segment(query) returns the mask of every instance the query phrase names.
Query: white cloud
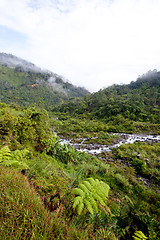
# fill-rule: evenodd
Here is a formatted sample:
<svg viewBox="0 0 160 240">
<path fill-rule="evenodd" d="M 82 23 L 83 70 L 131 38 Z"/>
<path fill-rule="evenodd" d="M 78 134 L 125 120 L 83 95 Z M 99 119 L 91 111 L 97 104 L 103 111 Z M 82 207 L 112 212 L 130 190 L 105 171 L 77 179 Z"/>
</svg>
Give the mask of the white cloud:
<svg viewBox="0 0 160 240">
<path fill-rule="evenodd" d="M 32 61 L 42 67 L 46 68 L 64 76 L 69 79 L 72 83 L 81 85 L 86 87 L 93 91 L 112 84 L 121 82 L 128 83 L 144 72 L 154 68 L 158 69 L 160 65 L 159 61 L 160 49 L 159 45 L 160 39 L 159 27 L 160 17 L 159 11 L 160 7 L 160 0 L 62 0 L 0 0 L 0 24 L 22 33 L 28 37 L 28 41 L 25 49 L 12 49 L 13 53 Z M 11 51 L 11 45 L 7 48 Z"/>
</svg>

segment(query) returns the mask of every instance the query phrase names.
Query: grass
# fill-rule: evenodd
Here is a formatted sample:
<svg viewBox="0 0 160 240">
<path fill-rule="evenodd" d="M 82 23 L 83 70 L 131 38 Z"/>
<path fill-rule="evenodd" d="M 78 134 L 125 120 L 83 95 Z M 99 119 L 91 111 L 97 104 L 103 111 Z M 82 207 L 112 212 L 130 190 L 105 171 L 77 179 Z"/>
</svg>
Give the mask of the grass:
<svg viewBox="0 0 160 240">
<path fill-rule="evenodd" d="M 0 183 L 1 195 L 0 199 L 1 203 L 1 208 L 0 212 L 1 218 L 1 239 L 35 239 L 35 235 L 37 239 L 46 239 L 47 236 L 53 236 L 52 230 L 53 228 L 53 221 L 50 215 L 44 207 L 42 202 L 38 196 L 35 191 L 30 185 L 27 180 L 25 176 L 13 169 L 5 168 L 0 166 Z"/>
<path fill-rule="evenodd" d="M 90 239 L 88 235 L 88 230 L 81 231 L 73 225 L 66 221 L 62 216 L 58 217 L 54 212 L 49 212 L 44 206 L 42 201 L 33 187 L 29 183 L 26 177 L 16 170 L 10 168 L 0 167 L 0 190 L 1 188 L 0 201 L 1 206 L 0 213 L 0 239 L 4 240 L 9 239 L 16 239 L 14 240 L 23 239 L 49 240 L 52 239 Z"/>
</svg>

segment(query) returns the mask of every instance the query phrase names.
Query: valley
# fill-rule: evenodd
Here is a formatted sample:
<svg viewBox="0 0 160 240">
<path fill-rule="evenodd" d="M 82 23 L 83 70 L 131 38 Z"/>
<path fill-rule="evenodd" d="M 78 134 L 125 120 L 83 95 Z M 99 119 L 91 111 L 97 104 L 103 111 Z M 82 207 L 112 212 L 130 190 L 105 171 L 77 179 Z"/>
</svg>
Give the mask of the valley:
<svg viewBox="0 0 160 240">
<path fill-rule="evenodd" d="M 126 85 L 115 85 L 91 94 L 87 90 L 74 86 L 55 73 L 42 71 L 33 64 L 9 54 L 0 54 L 0 199 L 0 239 L 45 239 L 68 239 L 95 240 L 99 239 L 118 240 L 135 239 L 137 233 L 140 240 L 160 240 L 160 73 L 154 70 L 140 77 L 136 81 Z"/>
</svg>

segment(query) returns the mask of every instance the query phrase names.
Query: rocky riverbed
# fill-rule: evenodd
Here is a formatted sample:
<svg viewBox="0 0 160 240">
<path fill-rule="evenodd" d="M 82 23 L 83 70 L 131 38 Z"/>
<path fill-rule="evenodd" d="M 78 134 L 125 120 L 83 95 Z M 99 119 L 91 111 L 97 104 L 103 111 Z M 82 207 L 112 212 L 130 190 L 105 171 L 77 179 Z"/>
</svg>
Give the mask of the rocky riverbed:
<svg viewBox="0 0 160 240">
<path fill-rule="evenodd" d="M 133 143 L 137 141 L 149 143 L 153 144 L 154 143 L 159 143 L 160 141 L 160 135 L 155 135 L 137 134 L 116 133 L 114 134 L 119 136 L 116 138 L 114 144 L 110 145 L 106 145 L 98 144 L 96 141 L 97 138 L 92 138 L 92 143 L 86 143 L 88 144 L 84 143 L 91 139 L 84 138 L 78 139 L 66 139 L 62 137 L 62 144 L 69 144 L 75 147 L 75 149 L 79 150 L 80 151 L 85 151 L 85 152 L 96 156 L 103 161 L 103 157 L 101 155 L 101 153 L 105 155 L 106 162 L 114 162 L 116 161 L 119 165 L 120 166 L 128 166 L 126 167 L 132 166 L 130 162 L 125 162 L 121 159 L 113 159 L 106 153 L 108 152 L 109 153 L 114 148 L 116 148 L 122 145 L 122 144 L 126 144 Z M 136 178 L 143 182 L 146 187 L 151 187 L 151 186 L 154 182 L 150 179 L 143 177 L 139 175 L 135 174 Z M 157 193 L 158 192 L 160 191 L 160 187 L 157 183 L 156 185 L 157 189 Z"/>
<path fill-rule="evenodd" d="M 95 155 L 97 155 L 103 152 L 108 152 L 112 150 L 113 148 L 117 148 L 123 144 L 135 143 L 133 142 L 139 141 L 143 142 L 150 143 L 160 142 L 160 135 L 155 135 L 137 134 L 132 134 L 118 133 L 114 133 L 114 135 L 118 135 L 119 137 L 118 139 L 117 137 L 113 145 L 104 145 L 96 143 L 96 139 L 97 138 L 91 138 L 95 140 L 91 143 L 84 143 L 89 139 L 85 138 L 78 139 L 78 143 L 73 140 L 69 139 L 62 138 L 62 144 L 69 144 L 74 146 L 76 150 L 84 151 L 87 153 Z"/>
</svg>

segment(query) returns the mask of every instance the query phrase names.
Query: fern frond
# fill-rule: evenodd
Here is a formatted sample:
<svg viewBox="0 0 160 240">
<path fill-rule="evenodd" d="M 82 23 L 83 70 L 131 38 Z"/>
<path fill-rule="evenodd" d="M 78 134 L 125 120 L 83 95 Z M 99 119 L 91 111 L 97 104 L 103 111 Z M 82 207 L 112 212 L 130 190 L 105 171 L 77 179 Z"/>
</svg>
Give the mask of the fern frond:
<svg viewBox="0 0 160 240">
<path fill-rule="evenodd" d="M 84 203 L 82 202 L 80 202 L 77 207 L 77 213 L 80 215 L 82 212 L 84 207 Z"/>
<path fill-rule="evenodd" d="M 80 185 L 79 183 L 79 188 L 87 194 L 89 193 L 89 191 L 87 187 L 82 183 Z"/>
<path fill-rule="evenodd" d="M 93 193 L 93 197 L 103 206 L 105 206 L 105 202 L 103 200 L 97 193 Z"/>
<path fill-rule="evenodd" d="M 97 203 L 93 197 L 89 197 L 91 198 L 89 199 L 92 206 L 96 213 L 98 213 L 98 207 Z"/>
<path fill-rule="evenodd" d="M 103 189 L 98 188 L 97 190 L 96 188 L 96 192 L 104 201 L 106 199 L 106 195 L 104 191 L 103 190 Z"/>
<path fill-rule="evenodd" d="M 98 213 L 98 209 L 100 205 L 101 206 L 100 209 L 101 209 L 106 206 L 106 202 L 108 195 L 109 190 L 110 188 L 107 184 L 102 181 L 97 180 L 99 179 L 88 178 L 87 180 L 82 182 L 78 187 L 73 190 L 72 191 L 73 194 L 78 195 L 73 201 L 73 208 L 76 208 L 79 215 L 82 211 L 85 205 L 86 208 L 91 214 Z M 106 208 L 109 213 L 111 214 L 110 209 L 108 208 Z M 106 211 L 105 208 L 104 211 Z"/>
<path fill-rule="evenodd" d="M 23 169 L 28 169 L 29 168 L 27 164 L 23 162 L 20 162 L 16 160 L 12 159 L 8 160 L 3 161 L 3 166 L 9 167 L 13 166 L 11 167 L 15 167 L 18 168 L 22 170 Z"/>
<path fill-rule="evenodd" d="M 89 191 L 90 191 L 92 187 L 89 181 L 83 181 L 83 183 Z"/>
<path fill-rule="evenodd" d="M 98 179 L 95 179 L 95 183 L 98 184 L 100 183 Z"/>
<path fill-rule="evenodd" d="M 3 154 L 1 155 L 11 153 L 11 151 L 8 146 L 5 146 L 0 149 L 0 154 Z"/>
<path fill-rule="evenodd" d="M 76 188 L 72 190 L 72 193 L 76 195 L 80 195 L 82 197 L 85 195 L 83 191 L 81 189 L 77 188 Z"/>
<path fill-rule="evenodd" d="M 8 146 L 6 146 L 2 148 L 0 150 L 0 164 L 4 166 L 10 167 L 12 167 L 10 166 L 15 167 L 21 170 L 25 169 L 29 169 L 28 165 L 24 162 L 23 151 L 24 150 L 17 150 L 13 152 L 12 153 Z M 25 150 L 25 153 L 27 153 L 30 151 L 27 150 L 27 152 Z"/>
<path fill-rule="evenodd" d="M 109 185 L 101 181 L 100 182 L 100 186 L 107 192 L 109 192 L 110 188 Z"/>
<path fill-rule="evenodd" d="M 94 213 L 93 208 L 90 202 L 86 199 L 84 199 L 84 203 L 88 211 L 93 215 Z"/>
<path fill-rule="evenodd" d="M 98 194 L 104 199 L 108 197 L 108 195 L 110 187 L 105 183 L 101 183 L 97 185 L 96 189 Z"/>
<path fill-rule="evenodd" d="M 93 187 L 94 187 L 96 183 L 94 179 L 92 178 L 88 178 L 88 180 Z"/>
<path fill-rule="evenodd" d="M 77 208 L 76 207 L 79 203 L 83 201 L 82 197 L 80 196 L 76 196 L 78 197 L 74 198 L 73 208 Z"/>
</svg>

